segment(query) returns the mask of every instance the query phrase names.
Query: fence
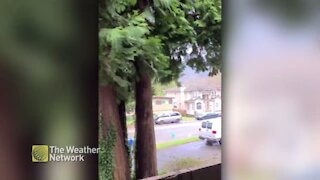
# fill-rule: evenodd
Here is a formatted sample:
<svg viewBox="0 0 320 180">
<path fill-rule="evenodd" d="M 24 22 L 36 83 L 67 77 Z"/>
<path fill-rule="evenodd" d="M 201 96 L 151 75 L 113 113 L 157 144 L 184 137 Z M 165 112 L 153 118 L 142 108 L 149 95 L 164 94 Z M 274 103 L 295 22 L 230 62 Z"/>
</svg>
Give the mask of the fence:
<svg viewBox="0 0 320 180">
<path fill-rule="evenodd" d="M 221 164 L 217 164 L 217 165 L 210 166 L 196 169 L 192 169 L 182 170 L 178 172 L 169 174 L 164 176 L 160 176 L 152 177 L 144 179 L 145 180 L 221 180 Z"/>
</svg>

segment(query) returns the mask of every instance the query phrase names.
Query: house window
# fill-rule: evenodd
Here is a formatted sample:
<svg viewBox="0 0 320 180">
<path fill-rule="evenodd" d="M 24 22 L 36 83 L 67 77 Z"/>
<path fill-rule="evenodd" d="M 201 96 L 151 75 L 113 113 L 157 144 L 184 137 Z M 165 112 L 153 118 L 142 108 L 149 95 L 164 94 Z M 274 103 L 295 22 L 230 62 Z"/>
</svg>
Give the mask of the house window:
<svg viewBox="0 0 320 180">
<path fill-rule="evenodd" d="M 157 105 L 161 105 L 162 103 L 162 101 L 160 100 L 156 100 L 155 103 Z"/>
<path fill-rule="evenodd" d="M 202 99 L 209 99 L 209 95 L 207 93 L 206 95 L 202 95 Z"/>
<path fill-rule="evenodd" d="M 201 110 L 202 108 L 202 103 L 198 102 L 196 105 L 196 109 L 198 110 Z"/>
</svg>

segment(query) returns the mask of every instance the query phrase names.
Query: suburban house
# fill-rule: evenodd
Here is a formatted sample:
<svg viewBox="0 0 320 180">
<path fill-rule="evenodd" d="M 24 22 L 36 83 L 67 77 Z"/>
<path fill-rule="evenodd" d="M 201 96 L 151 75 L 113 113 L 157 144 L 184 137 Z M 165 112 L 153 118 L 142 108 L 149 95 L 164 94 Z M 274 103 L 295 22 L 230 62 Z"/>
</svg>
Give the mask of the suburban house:
<svg viewBox="0 0 320 180">
<path fill-rule="evenodd" d="M 189 115 L 194 115 L 198 113 L 209 112 L 220 112 L 221 110 L 221 90 L 212 88 L 213 89 L 203 88 L 196 88 L 181 86 L 183 87 L 174 88 L 166 90 L 166 96 L 168 97 L 172 97 L 173 99 L 173 105 L 174 109 L 178 109 L 184 111 Z"/>
<path fill-rule="evenodd" d="M 153 96 L 153 110 L 155 114 L 160 112 L 176 110 L 188 115 L 196 115 L 197 113 L 210 112 L 221 112 L 222 105 L 221 96 L 221 74 L 213 77 L 204 76 L 200 77 L 188 76 L 183 79 L 180 79 L 182 83 L 180 87 L 169 88 L 164 91 L 164 96 Z"/>
<path fill-rule="evenodd" d="M 153 96 L 152 102 L 153 106 L 153 113 L 157 114 L 163 112 L 168 111 L 172 111 L 174 107 L 173 105 L 174 97 L 165 97 L 157 96 Z"/>
</svg>

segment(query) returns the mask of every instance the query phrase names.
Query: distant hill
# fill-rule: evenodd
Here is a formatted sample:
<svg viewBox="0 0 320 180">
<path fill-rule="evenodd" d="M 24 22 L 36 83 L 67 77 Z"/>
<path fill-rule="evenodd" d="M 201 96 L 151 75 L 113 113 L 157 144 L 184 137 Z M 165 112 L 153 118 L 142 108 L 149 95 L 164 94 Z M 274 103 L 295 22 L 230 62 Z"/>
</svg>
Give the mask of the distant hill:
<svg viewBox="0 0 320 180">
<path fill-rule="evenodd" d="M 208 89 L 221 89 L 221 74 L 217 74 L 219 75 L 213 77 L 209 77 L 207 72 L 197 73 L 195 71 L 188 67 L 184 72 L 183 74 L 184 75 L 179 78 L 179 82 L 184 86 L 186 87 L 186 90 L 198 90 L 203 89 L 201 90 Z M 179 89 L 174 82 L 172 82 L 168 84 L 154 84 L 153 87 L 153 95 L 158 96 L 163 96 L 165 95 L 165 91 L 179 91 Z"/>
<path fill-rule="evenodd" d="M 197 73 L 193 70 L 191 68 L 187 67 L 183 73 L 183 75 L 179 80 L 183 86 L 190 87 L 199 87 L 208 88 L 221 89 L 221 74 L 211 77 L 208 76 L 208 72 L 205 72 Z"/>
<path fill-rule="evenodd" d="M 208 77 L 208 73 L 207 72 L 203 72 L 197 73 L 192 69 L 190 67 L 186 67 L 186 68 L 183 73 L 183 74 L 179 79 L 180 82 L 183 83 L 187 82 L 188 81 L 193 78 L 204 77 Z"/>
</svg>

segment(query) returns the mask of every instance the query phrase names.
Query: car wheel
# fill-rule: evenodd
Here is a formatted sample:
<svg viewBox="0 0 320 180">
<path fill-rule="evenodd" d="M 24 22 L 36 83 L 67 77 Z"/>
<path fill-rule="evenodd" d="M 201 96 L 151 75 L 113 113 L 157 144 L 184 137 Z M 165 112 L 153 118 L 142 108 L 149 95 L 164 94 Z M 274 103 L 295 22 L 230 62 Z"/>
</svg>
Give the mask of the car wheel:
<svg viewBox="0 0 320 180">
<path fill-rule="evenodd" d="M 206 143 L 206 145 L 211 146 L 212 146 L 213 143 L 212 142 L 207 140 Z"/>
<path fill-rule="evenodd" d="M 222 140 L 219 140 L 219 144 L 222 145 Z"/>
</svg>

